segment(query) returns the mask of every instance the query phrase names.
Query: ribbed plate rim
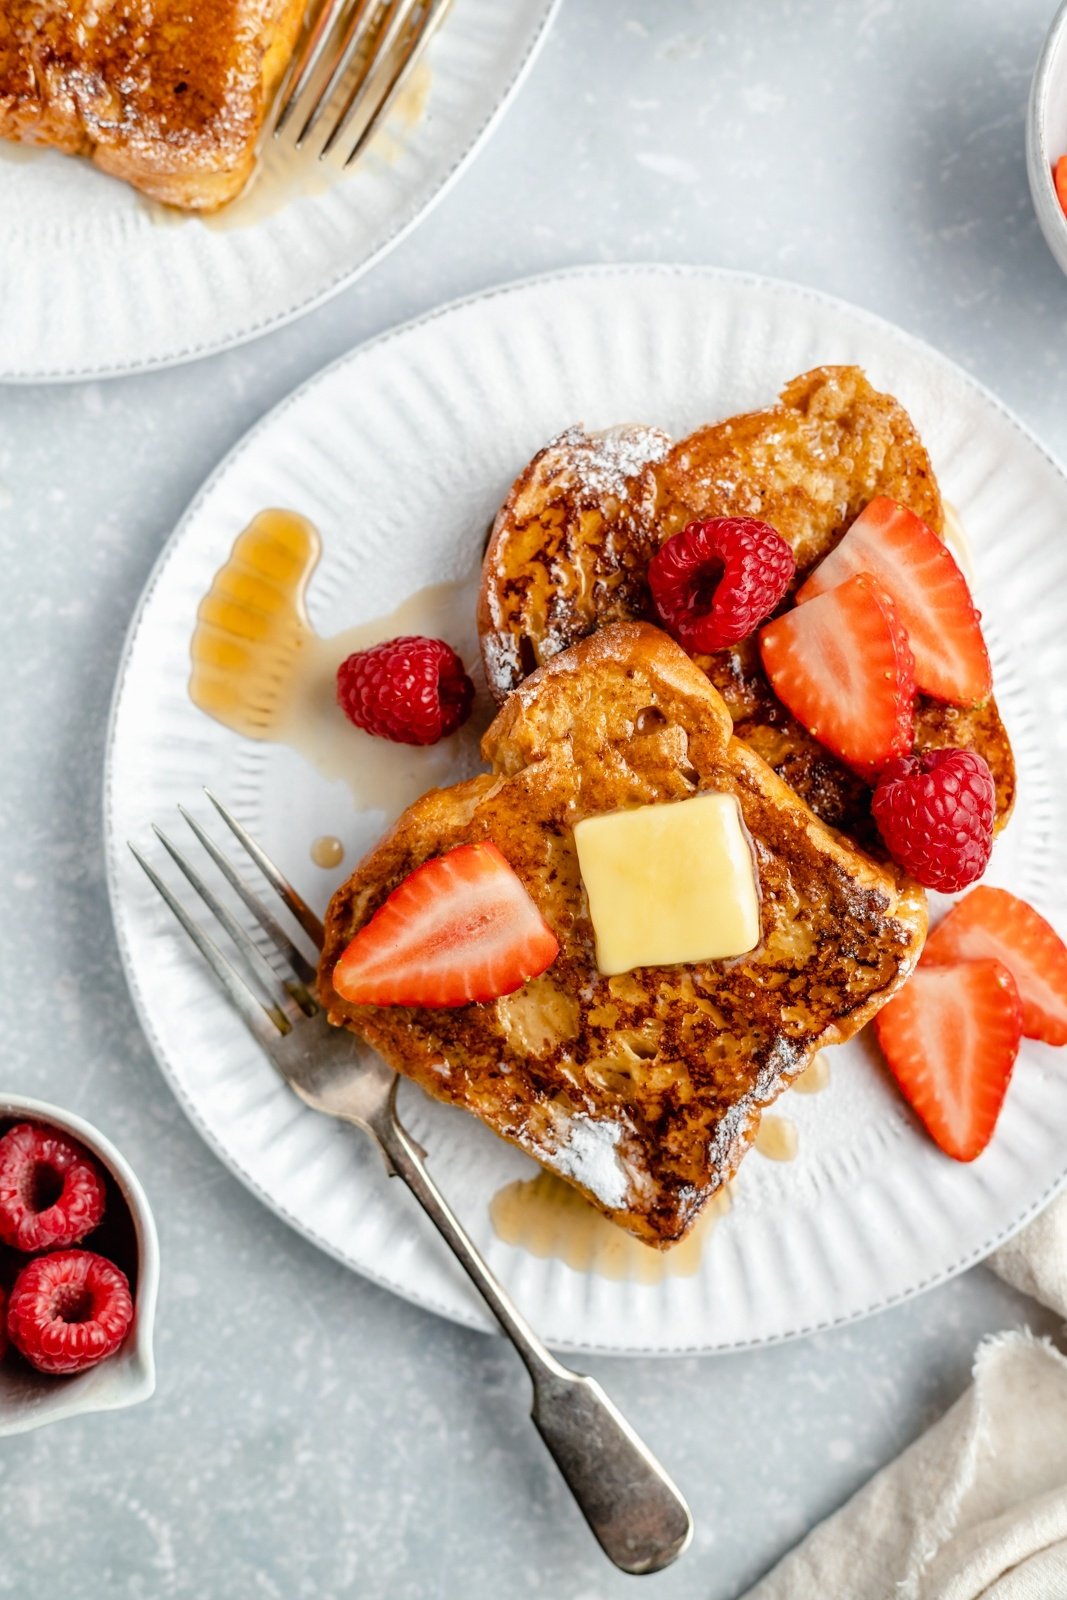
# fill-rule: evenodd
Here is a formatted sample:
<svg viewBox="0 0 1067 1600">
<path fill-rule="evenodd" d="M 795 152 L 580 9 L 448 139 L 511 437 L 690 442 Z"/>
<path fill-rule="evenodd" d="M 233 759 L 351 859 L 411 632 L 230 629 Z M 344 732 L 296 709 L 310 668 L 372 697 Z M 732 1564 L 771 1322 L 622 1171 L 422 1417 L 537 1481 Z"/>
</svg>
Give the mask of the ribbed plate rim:
<svg viewBox="0 0 1067 1600">
<path fill-rule="evenodd" d="M 771 290 L 843 314 L 909 348 L 913 355 L 934 360 L 1000 416 L 1063 479 L 1063 467 L 1024 423 L 978 380 L 924 342 L 876 314 L 810 287 L 756 274 L 693 264 L 632 263 L 576 266 L 507 283 L 454 300 L 357 345 L 304 382 L 247 431 L 196 493 L 155 562 L 127 631 L 111 703 L 106 740 L 103 816 L 108 885 L 120 954 L 138 1017 L 166 1080 L 192 1124 L 233 1174 L 273 1211 L 328 1254 L 375 1283 L 419 1306 L 480 1331 L 485 1328 L 472 1309 L 465 1313 L 378 1270 L 357 1263 L 280 1204 L 234 1158 L 202 1117 L 169 1064 L 137 979 L 121 921 L 117 861 L 121 844 L 113 829 L 113 753 L 118 708 L 141 618 L 185 531 L 211 493 L 245 451 L 309 391 L 339 369 L 462 309 L 544 287 L 616 278 L 685 276 L 724 286 Z M 846 1313 L 789 1328 L 772 1336 L 719 1341 L 648 1344 L 554 1338 L 555 1348 L 602 1355 L 688 1355 L 720 1353 L 770 1345 L 858 1321 L 945 1282 L 984 1259 L 1034 1217 L 1067 1183 L 1067 1156 L 1064 1168 L 1033 1202 L 978 1245 L 944 1267 L 895 1292 Z"/>
</svg>

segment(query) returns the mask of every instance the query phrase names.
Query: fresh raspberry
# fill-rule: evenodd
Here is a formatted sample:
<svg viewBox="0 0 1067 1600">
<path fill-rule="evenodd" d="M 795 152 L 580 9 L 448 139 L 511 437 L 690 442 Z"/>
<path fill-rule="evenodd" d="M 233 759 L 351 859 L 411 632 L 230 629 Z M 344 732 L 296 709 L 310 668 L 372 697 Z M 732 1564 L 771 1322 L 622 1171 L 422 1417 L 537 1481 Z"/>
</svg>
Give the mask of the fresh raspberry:
<svg viewBox="0 0 1067 1600">
<path fill-rule="evenodd" d="M 771 614 L 785 594 L 795 570 L 794 556 L 787 542 L 770 526 L 752 518 L 720 518 L 690 523 L 682 532 L 667 539 L 650 560 L 648 577 L 657 613 L 664 627 L 684 648 L 693 653 L 713 652 L 740 642 Z"/>
<path fill-rule="evenodd" d="M 389 640 L 350 655 L 337 670 L 337 699 L 342 709 L 351 722 L 373 735 L 408 744 L 427 746 L 454 732 L 469 717 L 475 688 L 456 652 L 444 641 L 418 636 L 406 636 Z"/>
<path fill-rule="evenodd" d="M 883 770 L 873 795 L 872 812 L 881 837 L 893 859 L 924 886 L 951 894 L 970 885 L 983 874 L 991 853 L 996 803 L 995 786 L 987 763 L 975 751 L 941 747 L 893 761 Z"/>
<path fill-rule="evenodd" d="M 7 1298 L 6 1291 L 0 1286 L 0 1360 L 2 1360 L 7 1350 L 8 1341 L 7 1336 Z"/>
<path fill-rule="evenodd" d="M 51 1374 L 68 1374 L 83 1371 L 114 1353 L 121 1346 L 133 1318 L 133 1304 L 127 1277 L 117 1266 L 93 1252 L 70 1250 L 37 1257 L 21 1271 L 12 1289 L 7 1310 L 7 1329 L 12 1343 L 37 1370 Z"/>
<path fill-rule="evenodd" d="M 106 1195 L 103 1177 L 97 1165 L 81 1146 L 53 1129 L 29 1123 L 13 1126 L 0 1140 L 0 1240 L 26 1253 L 74 1245 L 97 1227 L 103 1217 Z"/>
</svg>

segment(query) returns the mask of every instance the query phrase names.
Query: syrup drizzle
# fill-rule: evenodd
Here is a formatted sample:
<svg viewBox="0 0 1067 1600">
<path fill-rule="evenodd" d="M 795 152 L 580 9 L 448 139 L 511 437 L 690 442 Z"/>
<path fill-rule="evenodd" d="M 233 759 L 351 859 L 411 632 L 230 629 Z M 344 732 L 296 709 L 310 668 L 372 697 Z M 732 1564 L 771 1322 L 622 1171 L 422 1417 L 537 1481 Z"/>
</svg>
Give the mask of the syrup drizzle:
<svg viewBox="0 0 1067 1600">
<path fill-rule="evenodd" d="M 13 164 L 26 164 L 41 158 L 48 154 L 48 147 L 5 139 L 1 139 L 0 144 L 0 158 Z"/>
<path fill-rule="evenodd" d="M 547 1169 L 531 1179 L 513 1181 L 497 1192 L 490 1202 L 490 1220 L 499 1239 L 540 1258 L 557 1258 L 577 1272 L 591 1272 L 609 1279 L 656 1284 L 671 1276 L 693 1276 L 699 1271 L 704 1246 L 718 1219 L 731 1209 L 730 1186 L 719 1191 L 706 1204 L 688 1236 L 680 1243 L 664 1252 L 647 1245 L 601 1214 L 580 1192 Z"/>
<path fill-rule="evenodd" d="M 976 573 L 971 548 L 959 513 L 955 506 L 947 501 L 943 501 L 943 539 L 955 558 L 967 581 L 969 588 L 973 591 L 976 585 Z"/>
<path fill-rule="evenodd" d="M 664 1252 L 645 1244 L 602 1215 L 582 1194 L 551 1171 L 543 1170 L 532 1179 L 514 1181 L 495 1193 L 490 1203 L 490 1220 L 499 1239 L 541 1258 L 557 1258 L 576 1271 L 589 1272 L 611 1279 L 656 1284 L 671 1276 L 693 1276 L 699 1271 L 706 1242 L 718 1220 L 732 1208 L 732 1184 L 723 1187 L 707 1204 L 684 1241 Z M 796 1158 L 799 1132 L 792 1120 L 779 1114 L 764 1114 L 752 1146 L 767 1159 L 783 1162 Z M 802 1093 L 818 1093 L 829 1085 L 829 1065 L 820 1053 L 792 1086 Z"/>
<path fill-rule="evenodd" d="M 765 1158 L 777 1161 L 790 1161 L 796 1157 L 798 1146 L 798 1132 L 796 1126 L 789 1118 L 776 1114 L 764 1114 L 752 1146 Z"/>
<path fill-rule="evenodd" d="M 812 1094 L 821 1092 L 828 1087 L 830 1080 L 830 1068 L 824 1052 L 819 1052 L 813 1058 L 806 1069 L 793 1081 L 792 1088 L 797 1092 L 803 1094 Z"/>
<path fill-rule="evenodd" d="M 314 631 L 306 611 L 305 594 L 321 553 L 321 539 L 312 522 L 292 511 L 266 510 L 242 532 L 199 607 L 191 647 L 190 696 L 198 708 L 244 738 L 289 745 L 329 780 L 345 780 L 359 808 L 384 813 L 390 820 L 428 789 L 479 769 L 478 738 L 489 711 L 482 696 L 466 726 L 433 747 L 413 747 L 370 736 L 349 723 L 335 700 L 338 665 L 352 652 L 401 634 L 427 634 L 448 639 L 473 673 L 478 657 L 472 588 L 475 578 L 429 586 L 414 593 L 391 613 L 324 639 Z"/>
<path fill-rule="evenodd" d="M 337 867 L 344 858 L 344 846 L 339 838 L 329 835 L 324 835 L 315 839 L 310 848 L 310 855 L 314 865 L 327 870 Z"/>
</svg>

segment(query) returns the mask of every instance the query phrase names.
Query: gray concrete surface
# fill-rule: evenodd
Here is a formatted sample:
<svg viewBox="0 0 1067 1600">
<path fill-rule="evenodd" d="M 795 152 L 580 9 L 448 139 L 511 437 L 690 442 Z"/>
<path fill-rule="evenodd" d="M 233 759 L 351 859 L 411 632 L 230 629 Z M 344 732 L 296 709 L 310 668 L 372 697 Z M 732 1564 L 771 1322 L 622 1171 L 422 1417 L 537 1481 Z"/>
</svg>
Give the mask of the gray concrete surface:
<svg viewBox="0 0 1067 1600">
<path fill-rule="evenodd" d="M 1032 221 L 1023 160 L 1024 100 L 1052 0 L 569 0 L 518 102 L 491 143 L 428 222 L 368 278 L 313 315 L 252 345 L 177 371 L 67 389 L 0 389 L 0 657 L 5 743 L 0 772 L 2 1086 L 50 1096 L 93 1118 L 122 1146 L 145 1179 L 159 1218 L 164 1259 L 155 1401 L 132 1413 L 68 1423 L 0 1446 L 0 1594 L 200 1600 L 553 1596 L 553 1600 L 610 1600 L 635 1588 L 600 1559 L 525 1419 L 525 1381 L 503 1344 L 445 1325 L 347 1274 L 288 1231 L 229 1178 L 186 1124 L 155 1069 L 128 1002 L 109 921 L 100 844 L 100 769 L 109 694 L 125 625 L 157 550 L 200 481 L 251 421 L 329 358 L 392 323 L 485 285 L 574 261 L 643 259 L 711 262 L 783 275 L 842 294 L 927 338 L 986 382 L 1059 454 L 1067 453 L 1067 287 Z M 730 1600 L 959 1394 L 981 1335 L 1021 1323 L 1052 1332 L 1054 1320 L 981 1269 L 868 1323 L 794 1345 L 725 1359 L 589 1363 L 676 1473 L 699 1518 L 696 1545 L 674 1571 L 639 1583 L 661 1600 Z"/>
</svg>

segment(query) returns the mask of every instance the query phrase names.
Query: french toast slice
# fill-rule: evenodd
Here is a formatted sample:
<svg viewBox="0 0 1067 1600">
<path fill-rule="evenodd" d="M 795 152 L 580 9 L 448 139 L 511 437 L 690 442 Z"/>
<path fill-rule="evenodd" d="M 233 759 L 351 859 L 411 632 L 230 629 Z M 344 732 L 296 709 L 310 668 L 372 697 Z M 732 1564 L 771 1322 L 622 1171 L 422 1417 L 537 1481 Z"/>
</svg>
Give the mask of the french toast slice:
<svg viewBox="0 0 1067 1600">
<path fill-rule="evenodd" d="M 895 399 L 874 389 L 859 368 L 829 366 L 801 375 L 786 386 L 777 405 L 696 430 L 623 482 L 624 497 L 575 492 L 577 452 L 594 449 L 597 437 L 572 428 L 541 451 L 519 477 L 496 519 L 483 563 L 478 619 L 487 679 L 498 702 L 532 669 L 609 619 L 651 616 L 651 601 L 643 575 L 652 550 L 692 520 L 720 516 L 754 516 L 769 523 L 791 544 L 798 565 L 794 589 L 838 541 L 861 510 L 880 494 L 905 504 L 941 536 L 944 510 L 929 457 L 906 411 Z M 696 658 L 723 695 L 739 734 L 830 824 L 875 849 L 867 786 L 817 742 L 781 705 L 768 682 L 753 638 L 730 650 Z M 989 764 L 997 789 L 999 828 L 1006 821 L 1014 801 L 1015 775 L 1010 743 L 992 698 L 977 708 L 948 707 L 920 695 L 916 708 L 916 745 L 919 749 L 950 744 L 978 750 Z M 553 605 L 552 590 L 562 582 L 566 605 Z"/>
<path fill-rule="evenodd" d="M 596 433 L 571 427 L 539 451 L 515 483 L 493 526 L 485 557 L 478 604 L 478 627 L 489 686 L 498 703 L 540 664 L 599 626 L 644 615 L 647 607 L 646 565 L 660 542 L 655 517 L 657 490 L 652 464 L 666 460 L 673 442 L 661 429 L 626 424 Z"/>
<path fill-rule="evenodd" d="M 484 737 L 482 754 L 493 771 L 420 798 L 363 861 L 331 900 L 318 979 L 331 1022 L 352 1029 L 434 1097 L 461 1106 L 576 1185 L 612 1219 L 650 1244 L 666 1247 L 683 1236 L 706 1200 L 731 1177 L 759 1126 L 760 1116 L 823 1046 L 848 1039 L 901 987 L 918 958 L 926 931 L 925 896 L 901 873 L 879 866 L 822 823 L 767 765 L 732 734 L 730 714 L 716 688 L 678 645 L 648 623 L 611 624 L 550 660 L 512 694 Z M 585 816 L 692 796 L 700 790 L 735 794 L 752 843 L 760 890 L 761 943 L 749 956 L 688 966 L 644 967 L 613 978 L 601 976 L 573 836 L 573 825 Z M 561 944 L 548 971 L 505 999 L 448 1010 L 353 1006 L 336 993 L 330 975 L 348 943 L 408 872 L 458 844 L 492 839 L 513 867 Z"/>
<path fill-rule="evenodd" d="M 89 156 L 96 165 L 163 203 L 189 210 L 211 211 L 238 195 L 252 173 L 257 142 L 273 95 L 293 51 L 303 18 L 305 0 L 166 0 L 114 0 L 103 7 L 88 0 L 7 0 L 0 8 L 0 137 Z"/>
</svg>

